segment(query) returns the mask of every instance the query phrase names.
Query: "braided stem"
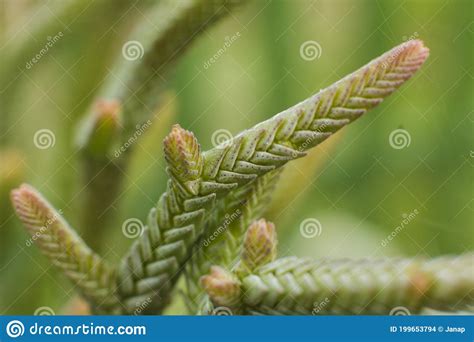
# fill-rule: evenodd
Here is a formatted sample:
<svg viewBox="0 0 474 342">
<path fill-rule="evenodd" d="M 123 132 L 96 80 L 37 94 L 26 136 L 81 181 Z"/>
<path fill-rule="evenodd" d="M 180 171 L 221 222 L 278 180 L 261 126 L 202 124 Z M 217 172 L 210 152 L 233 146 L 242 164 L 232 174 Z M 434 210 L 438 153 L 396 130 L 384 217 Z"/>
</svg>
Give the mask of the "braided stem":
<svg viewBox="0 0 474 342">
<path fill-rule="evenodd" d="M 317 261 L 304 258 L 289 257 L 280 259 L 263 267 L 255 273 L 241 279 L 242 301 L 246 311 L 251 314 L 277 314 L 292 315 L 327 314 L 388 314 L 398 307 L 413 314 L 419 313 L 425 308 L 448 311 L 465 309 L 474 304 L 474 275 L 472 271 L 474 264 L 473 254 L 440 257 L 430 260 L 415 259 L 347 260 L 321 260 Z"/>
<path fill-rule="evenodd" d="M 219 265 L 231 270 L 238 262 L 244 235 L 249 225 L 258 218 L 262 217 L 278 180 L 281 168 L 267 174 L 253 182 L 243 187 L 233 191 L 224 199 L 220 202 L 208 220 L 201 239 L 195 244 L 193 254 L 186 266 L 186 281 L 188 305 L 192 312 L 198 312 L 198 306 L 202 304 L 204 293 L 199 283 L 202 276 L 208 273 L 212 265 Z"/>
<path fill-rule="evenodd" d="M 203 165 L 198 174 L 193 174 L 193 192 L 186 190 L 186 186 L 177 187 L 176 179 L 168 182 L 168 191 L 160 197 L 156 211 L 152 211 L 149 225 L 142 235 L 133 245 L 124 259 L 119 271 L 118 284 L 120 296 L 124 304 L 129 310 L 148 302 L 146 312 L 158 312 L 166 305 L 166 301 L 184 265 L 190 256 L 192 247 L 202 233 L 207 213 L 214 208 L 216 200 L 223 197 L 233 190 L 251 182 L 270 171 L 277 169 L 290 160 L 304 156 L 304 151 L 316 145 L 381 102 L 414 74 L 421 66 L 428 56 L 428 50 L 421 41 L 416 40 L 402 44 L 369 63 L 357 71 L 295 106 L 243 132 L 224 144 L 202 154 Z"/>
<path fill-rule="evenodd" d="M 118 299 L 114 296 L 114 271 L 105 261 L 88 247 L 55 209 L 31 186 L 25 184 L 12 191 L 11 197 L 14 208 L 20 219 L 32 236 L 31 241 L 36 243 L 43 254 L 47 256 L 53 264 L 62 270 L 66 275 L 78 288 L 84 297 L 88 299 L 98 312 L 117 312 Z"/>
<path fill-rule="evenodd" d="M 85 189 L 84 203 L 83 224 L 91 233 L 108 224 L 110 216 L 110 206 L 117 195 L 122 183 L 123 170 L 127 168 L 129 156 L 135 142 L 150 126 L 159 104 L 164 102 L 162 93 L 168 73 L 184 53 L 200 35 L 200 34 L 226 16 L 236 7 L 246 0 L 163 0 L 151 8 L 146 16 L 151 19 L 141 24 L 132 33 L 128 41 L 124 42 L 121 55 L 98 95 L 98 102 L 117 103 L 120 126 L 117 139 L 107 139 L 105 146 L 97 151 L 90 148 L 99 133 L 97 123 L 95 125 L 97 102 L 89 111 L 82 121 L 76 137 L 76 143 L 83 152 L 84 184 Z"/>
</svg>

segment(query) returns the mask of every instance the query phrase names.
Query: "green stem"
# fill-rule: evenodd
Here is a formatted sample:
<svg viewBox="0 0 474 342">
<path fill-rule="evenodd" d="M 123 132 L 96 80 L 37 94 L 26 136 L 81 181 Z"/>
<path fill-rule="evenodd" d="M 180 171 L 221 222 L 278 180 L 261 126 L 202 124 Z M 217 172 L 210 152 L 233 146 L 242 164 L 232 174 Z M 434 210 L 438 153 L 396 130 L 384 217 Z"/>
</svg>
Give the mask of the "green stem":
<svg viewBox="0 0 474 342">
<path fill-rule="evenodd" d="M 114 293 L 114 287 L 115 271 L 98 255 L 93 252 L 61 216 L 61 212 L 54 209 L 35 189 L 28 185 L 24 185 L 12 191 L 11 197 L 14 208 L 18 216 L 29 232 L 32 237 L 27 243 L 35 243 L 46 256 L 50 259 L 53 264 L 63 271 L 66 276 L 76 285 L 81 294 L 91 302 L 95 312 L 104 313 L 119 312 L 118 303 Z"/>
<path fill-rule="evenodd" d="M 135 30 L 123 45 L 123 50 L 118 62 L 104 86 L 98 97 L 98 102 L 104 101 L 117 103 L 120 108 L 121 131 L 117 141 L 110 140 L 99 159 L 96 152 L 89 149 L 90 141 L 96 136 L 97 125 L 92 124 L 96 120 L 95 105 L 84 118 L 76 139 L 80 148 L 84 150 L 83 164 L 84 174 L 84 183 L 87 189 L 84 198 L 84 210 L 82 224 L 93 234 L 108 224 L 110 214 L 108 209 L 115 199 L 121 187 L 124 171 L 126 171 L 129 157 L 138 138 L 143 132 L 143 127 L 147 129 L 161 101 L 161 94 L 165 85 L 164 78 L 191 44 L 205 30 L 230 13 L 231 10 L 244 0 L 235 1 L 219 0 L 189 0 L 179 1 L 163 0 L 146 15 L 152 21 L 153 25 L 146 21 Z"/>
<path fill-rule="evenodd" d="M 168 190 L 160 197 L 156 211 L 152 210 L 148 227 L 125 256 L 119 271 L 118 283 L 119 293 L 125 307 L 130 311 L 147 302 L 147 313 L 160 312 L 167 305 L 170 294 L 185 264 L 189 259 L 194 245 L 203 232 L 203 225 L 209 212 L 215 207 L 216 201 L 234 190 L 283 165 L 289 161 L 305 155 L 305 151 L 318 144 L 380 103 L 406 81 L 421 67 L 429 53 L 421 41 L 411 41 L 400 45 L 343 79 L 306 100 L 243 132 L 224 144 L 202 154 L 203 165 L 198 174 L 194 175 L 191 192 L 187 184 L 181 184 L 174 179 L 168 183 Z"/>
<path fill-rule="evenodd" d="M 247 313 L 272 315 L 277 314 L 289 315 L 332 314 L 397 314 L 397 310 L 402 311 L 406 314 L 418 314 L 425 308 L 450 311 L 463 310 L 474 304 L 474 275 L 472 271 L 473 255 L 439 257 L 431 260 L 413 259 L 349 260 L 314 260 L 291 257 L 280 259 L 263 267 L 256 272 L 241 279 L 242 303 Z"/>
</svg>

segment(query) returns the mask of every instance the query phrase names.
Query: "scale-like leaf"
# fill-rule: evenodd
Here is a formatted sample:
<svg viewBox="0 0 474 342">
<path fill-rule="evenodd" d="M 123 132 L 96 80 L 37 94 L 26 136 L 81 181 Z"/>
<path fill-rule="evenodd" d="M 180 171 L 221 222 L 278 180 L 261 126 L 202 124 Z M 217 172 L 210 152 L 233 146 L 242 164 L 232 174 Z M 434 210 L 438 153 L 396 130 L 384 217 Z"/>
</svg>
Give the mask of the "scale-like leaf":
<svg viewBox="0 0 474 342">
<path fill-rule="evenodd" d="M 124 306 L 132 311 L 145 302 L 150 304 L 146 308 L 152 312 L 158 312 L 166 305 L 171 291 L 192 251 L 192 247 L 201 235 L 206 217 L 216 204 L 216 200 L 225 196 L 231 191 L 254 181 L 259 177 L 282 166 L 290 160 L 304 156 L 306 150 L 322 142 L 338 130 L 358 118 L 366 112 L 380 103 L 406 81 L 421 67 L 428 55 L 428 50 L 421 41 L 415 40 L 401 44 L 358 70 L 306 100 L 243 132 L 224 144 L 202 154 L 203 162 L 202 171 L 194 176 L 200 182 L 192 188 L 198 188 L 197 195 L 183 197 L 173 182 L 169 182 L 168 191 L 161 196 L 157 206 L 156 219 L 134 244 L 124 259 L 119 271 L 118 285 Z"/>
<path fill-rule="evenodd" d="M 399 308 L 413 314 L 418 313 L 427 307 L 432 309 L 451 311 L 467 309 L 474 304 L 474 257 L 471 253 L 466 255 L 439 257 L 431 260 L 413 259 L 314 260 L 303 258 L 287 257 L 266 265 L 255 273 L 241 278 L 242 301 L 248 313 L 259 314 L 309 315 L 314 314 L 374 314 L 387 315 Z"/>
<path fill-rule="evenodd" d="M 114 272 L 101 257 L 94 253 L 80 238 L 62 217 L 60 212 L 54 209 L 42 195 L 31 186 L 24 184 L 12 191 L 11 198 L 16 213 L 31 235 L 31 241 L 37 244 L 43 254 L 47 256 L 55 266 L 62 270 L 69 279 L 76 285 L 79 290 L 92 304 L 98 312 L 116 312 L 118 303 L 114 294 Z"/>
<path fill-rule="evenodd" d="M 352 260 L 348 259 L 332 260 L 328 259 L 314 260 L 307 258 L 287 257 L 271 262 L 249 274 L 236 272 L 232 273 L 220 268 L 213 268 L 213 272 L 203 278 L 202 284 L 208 295 L 208 300 L 205 304 L 203 314 L 211 314 L 215 306 L 228 308 L 233 313 L 257 315 L 308 315 L 359 314 L 363 315 L 416 314 L 426 312 L 427 308 L 455 312 L 461 310 L 469 310 L 474 304 L 474 276 L 472 269 L 474 262 L 474 255 L 467 254 L 459 256 L 447 256 L 426 260 L 421 258 L 407 259 L 372 259 Z M 233 288 L 227 296 L 222 293 L 223 288 Z"/>
</svg>

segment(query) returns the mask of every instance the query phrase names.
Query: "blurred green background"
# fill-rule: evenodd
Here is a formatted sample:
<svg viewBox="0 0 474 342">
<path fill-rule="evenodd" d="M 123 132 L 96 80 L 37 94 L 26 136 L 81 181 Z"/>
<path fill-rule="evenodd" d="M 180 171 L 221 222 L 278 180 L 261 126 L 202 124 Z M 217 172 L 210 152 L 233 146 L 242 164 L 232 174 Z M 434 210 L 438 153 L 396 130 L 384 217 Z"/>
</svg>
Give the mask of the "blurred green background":
<svg viewBox="0 0 474 342">
<path fill-rule="evenodd" d="M 149 130 L 136 148 L 120 195 L 110 208 L 115 217 L 111 227 L 104 227 L 110 237 L 101 250 L 108 260 L 117 261 L 132 241 L 122 235 L 121 222 L 130 217 L 144 218 L 165 188 L 166 177 L 160 141 L 175 121 L 194 132 L 205 149 L 212 148 L 211 135 L 217 130 L 226 129 L 234 134 L 285 109 L 336 81 L 396 45 L 410 38 L 421 38 L 431 50 L 430 58 L 417 75 L 381 105 L 322 145 L 307 163 L 300 162 L 286 179 L 297 191 L 282 191 L 270 208 L 269 217 L 276 223 L 280 233 L 279 254 L 322 257 L 431 256 L 472 250 L 474 245 L 473 194 L 473 2 L 437 0 L 398 1 L 322 1 L 259 0 L 251 1 L 200 37 L 166 81 L 175 105 L 174 117 Z M 27 1 L 1 0 L 2 59 L 7 60 L 12 51 L 23 51 L 2 67 L 0 117 L 0 313 L 5 314 L 32 314 L 37 307 L 48 306 L 58 313 L 75 297 L 74 289 L 34 247 L 29 247 L 27 234 L 13 215 L 8 197 L 9 190 L 21 182 L 27 182 L 38 188 L 80 232 L 78 214 L 82 190 L 78 153 L 73 144 L 73 136 L 79 120 L 89 107 L 114 61 L 121 57 L 121 48 L 136 23 L 147 19 L 146 1 L 84 1 L 71 18 L 62 18 L 60 9 L 65 1 Z M 55 136 L 55 146 L 42 150 L 34 146 L 33 137 L 39 129 L 50 129 Z M 308 239 L 300 234 L 299 224 L 306 218 L 316 218 L 321 224 L 321 235 Z M 24 66 L 59 29 L 64 36 L 30 69 Z M 394 149 L 389 142 L 390 133 L 400 128 L 409 132 L 410 145 L 401 149 Z M 320 56 L 310 61 L 301 58 L 300 47 L 305 41 L 317 41 L 321 48 Z M 43 16 L 54 18 L 56 30 L 46 34 L 34 25 Z M 239 38 L 208 68 L 204 64 L 237 32 Z M 416 210 L 418 214 L 386 245 L 381 242 L 402 223 L 403 218 Z"/>
</svg>

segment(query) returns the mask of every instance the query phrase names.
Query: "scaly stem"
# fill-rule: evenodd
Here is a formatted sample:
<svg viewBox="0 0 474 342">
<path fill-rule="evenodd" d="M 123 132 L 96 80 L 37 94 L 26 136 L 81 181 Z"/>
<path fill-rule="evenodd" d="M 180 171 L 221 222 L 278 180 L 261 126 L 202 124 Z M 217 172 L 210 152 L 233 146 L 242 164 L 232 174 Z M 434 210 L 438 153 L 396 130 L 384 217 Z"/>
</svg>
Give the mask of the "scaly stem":
<svg viewBox="0 0 474 342">
<path fill-rule="evenodd" d="M 191 311 L 196 313 L 203 302 L 204 293 L 199 283 L 201 277 L 209 272 L 212 265 L 218 265 L 231 269 L 237 265 L 245 232 L 252 222 L 262 217 L 273 193 L 274 188 L 279 178 L 281 168 L 270 173 L 243 187 L 233 191 L 220 202 L 207 221 L 201 238 L 194 247 L 193 254 L 186 266 L 187 303 Z"/>
<path fill-rule="evenodd" d="M 203 225 L 209 212 L 214 208 L 217 199 L 265 174 L 282 166 L 289 161 L 305 155 L 304 151 L 318 144 L 380 103 L 406 81 L 421 67 L 429 53 L 421 41 L 410 41 L 396 47 L 340 81 L 289 109 L 241 133 L 228 142 L 202 154 L 203 164 L 201 171 L 193 175 L 192 188 L 187 184 L 177 185 L 176 178 L 169 182 L 168 191 L 160 197 L 156 211 L 152 211 L 149 225 L 124 258 L 119 271 L 118 283 L 119 293 L 125 307 L 132 311 L 144 303 L 149 303 L 148 312 L 160 312 L 168 302 L 169 296 L 184 266 L 191 254 L 192 248 L 203 232 Z"/>
<path fill-rule="evenodd" d="M 241 278 L 242 302 L 246 312 L 252 314 L 284 315 L 337 314 L 376 314 L 387 315 L 398 307 L 414 315 L 427 307 L 432 309 L 452 311 L 465 309 L 474 304 L 474 275 L 472 271 L 474 259 L 472 254 L 460 256 L 439 257 L 431 260 L 415 259 L 347 260 L 314 260 L 291 257 L 280 259 L 263 267 L 255 273 Z"/>
<path fill-rule="evenodd" d="M 11 198 L 16 213 L 31 235 L 31 241 L 37 244 L 43 254 L 47 255 L 53 264 L 63 271 L 66 275 L 77 287 L 84 297 L 89 300 L 97 312 L 104 313 L 119 312 L 118 301 L 114 294 L 114 281 L 115 277 L 114 270 L 99 256 L 92 251 L 68 224 L 57 210 L 52 207 L 35 189 L 28 185 L 24 185 L 12 191 Z"/>
</svg>

